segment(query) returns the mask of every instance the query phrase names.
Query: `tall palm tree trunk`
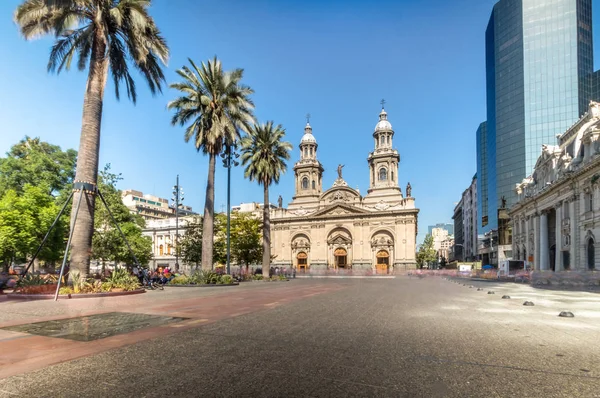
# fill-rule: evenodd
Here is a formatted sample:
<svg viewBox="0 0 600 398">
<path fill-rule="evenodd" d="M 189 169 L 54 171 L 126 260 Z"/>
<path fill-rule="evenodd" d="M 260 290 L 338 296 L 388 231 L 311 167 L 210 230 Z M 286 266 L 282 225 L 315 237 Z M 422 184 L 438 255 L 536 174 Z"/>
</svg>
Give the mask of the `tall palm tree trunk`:
<svg viewBox="0 0 600 398">
<path fill-rule="evenodd" d="M 211 270 L 213 267 L 213 255 L 214 233 L 214 188 L 215 168 L 216 156 L 212 151 L 209 155 L 209 165 L 204 212 L 202 242 L 202 270 Z"/>
<path fill-rule="evenodd" d="M 104 27 L 98 25 L 92 51 L 88 79 L 84 99 L 80 145 L 77 160 L 75 182 L 97 183 L 103 98 L 108 68 L 108 60 L 105 56 L 106 50 L 106 40 L 104 36 Z M 74 225 L 76 205 L 72 205 L 71 224 L 74 229 L 71 248 L 70 269 L 79 271 L 81 276 L 85 278 L 89 272 L 91 248 L 94 225 L 95 193 L 89 192 L 84 192 L 80 208 Z M 75 204 L 79 197 L 79 191 L 74 197 Z"/>
<path fill-rule="evenodd" d="M 270 219 L 269 196 L 269 185 L 267 182 L 263 182 L 264 186 L 264 195 L 263 218 L 263 258 L 262 263 L 263 277 L 268 278 L 270 275 L 270 259 L 271 249 L 270 226 Z"/>
</svg>

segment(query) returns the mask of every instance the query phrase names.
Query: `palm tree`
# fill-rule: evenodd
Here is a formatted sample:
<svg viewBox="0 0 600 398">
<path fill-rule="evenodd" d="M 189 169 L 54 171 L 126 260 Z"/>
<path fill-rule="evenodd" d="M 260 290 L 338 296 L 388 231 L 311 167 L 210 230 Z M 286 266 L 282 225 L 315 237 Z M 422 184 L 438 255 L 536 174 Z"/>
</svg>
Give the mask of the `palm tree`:
<svg viewBox="0 0 600 398">
<path fill-rule="evenodd" d="M 152 93 L 160 92 L 164 77 L 160 63 L 166 64 L 169 53 L 166 43 L 148 12 L 151 0 L 26 0 L 15 10 L 14 19 L 19 26 L 21 34 L 27 40 L 50 34 L 54 35 L 56 40 L 51 50 L 47 68 L 49 72 L 59 73 L 64 69 L 69 70 L 75 55 L 78 69 L 84 71 L 89 61 L 88 76 L 84 99 L 81 134 L 76 170 L 75 184 L 87 183 L 72 239 L 71 268 L 79 271 L 84 277 L 88 274 L 94 221 L 95 188 L 97 181 L 103 99 L 109 69 L 112 74 L 117 100 L 120 96 L 119 85 L 124 82 L 128 96 L 135 104 L 137 96 L 135 83 L 129 71 L 130 63 L 140 72 L 147 82 Z M 71 217 L 73 221 L 76 206 L 73 207 Z"/>
<path fill-rule="evenodd" d="M 215 57 L 199 67 L 189 58 L 190 67 L 184 66 L 176 72 L 184 80 L 179 83 L 174 83 L 169 86 L 181 92 L 181 96 L 167 104 L 167 108 L 176 110 L 171 120 L 173 125 L 184 125 L 190 122 L 185 131 L 184 138 L 187 143 L 193 138 L 196 149 L 209 156 L 209 164 L 203 222 L 202 251 L 202 268 L 207 271 L 213 268 L 214 218 L 214 186 L 216 158 L 226 146 L 234 145 L 239 140 L 241 131 L 248 131 L 255 118 L 252 112 L 254 105 L 249 96 L 254 92 L 251 88 L 240 83 L 243 76 L 243 69 L 235 69 L 231 71 L 223 71 L 221 62 Z"/>
<path fill-rule="evenodd" d="M 263 259 L 262 263 L 263 277 L 269 277 L 271 255 L 269 187 L 272 183 L 278 183 L 281 175 L 287 170 L 286 161 L 290 159 L 290 152 L 292 148 L 292 144 L 283 140 L 286 131 L 281 125 L 273 126 L 273 122 L 269 120 L 266 124 L 254 125 L 240 143 L 242 165 L 246 166 L 245 177 L 257 182 L 264 187 L 263 228 Z"/>
</svg>

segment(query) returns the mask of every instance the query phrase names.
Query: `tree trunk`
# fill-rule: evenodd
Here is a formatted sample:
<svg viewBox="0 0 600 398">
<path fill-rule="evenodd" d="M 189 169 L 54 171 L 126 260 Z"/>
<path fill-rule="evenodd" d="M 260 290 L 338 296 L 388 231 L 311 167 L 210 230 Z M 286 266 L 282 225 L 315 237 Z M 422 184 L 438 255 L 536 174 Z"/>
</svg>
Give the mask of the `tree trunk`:
<svg viewBox="0 0 600 398">
<path fill-rule="evenodd" d="M 93 44 L 88 77 L 84 99 L 80 144 L 77 160 L 75 182 L 91 183 L 95 186 L 97 182 L 103 98 L 108 68 L 108 60 L 105 55 L 106 51 L 106 40 L 104 34 L 104 26 L 96 26 L 96 33 Z M 91 248 L 94 225 L 95 193 L 84 192 L 78 214 L 76 216 L 77 202 L 79 198 L 79 191 L 74 196 L 74 202 L 71 213 L 71 227 L 74 228 L 71 244 L 70 270 L 78 270 L 83 278 L 87 278 L 89 272 Z"/>
<path fill-rule="evenodd" d="M 213 255 L 214 233 L 214 187 L 215 169 L 216 155 L 213 153 L 209 153 L 209 164 L 204 213 L 203 223 L 202 244 L 202 270 L 211 270 L 213 267 Z"/>
<path fill-rule="evenodd" d="M 263 182 L 264 186 L 264 196 L 263 219 L 263 257 L 262 264 L 263 278 L 270 278 L 270 256 L 271 252 L 270 225 L 270 219 L 269 196 L 269 186 L 267 182 Z"/>
</svg>

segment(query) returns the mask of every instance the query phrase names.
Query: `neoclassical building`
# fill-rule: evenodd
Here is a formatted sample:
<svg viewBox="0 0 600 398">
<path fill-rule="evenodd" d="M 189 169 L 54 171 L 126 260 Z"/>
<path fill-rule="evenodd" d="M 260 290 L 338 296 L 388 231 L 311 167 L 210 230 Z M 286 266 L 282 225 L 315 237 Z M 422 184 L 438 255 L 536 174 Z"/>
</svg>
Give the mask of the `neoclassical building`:
<svg viewBox="0 0 600 398">
<path fill-rule="evenodd" d="M 599 240 L 600 236 L 600 103 L 591 102 L 588 110 L 574 125 L 558 138 L 558 146 L 543 145 L 541 155 L 537 160 L 533 174 L 516 186 L 518 201 L 510 210 L 509 214 L 512 220 L 513 242 L 513 258 L 527 261 L 537 270 L 549 270 L 558 271 L 571 269 L 584 270 L 595 270 L 600 260 Z"/>
<path fill-rule="evenodd" d="M 300 270 L 352 269 L 366 270 L 370 269 L 380 273 L 415 268 L 416 264 L 415 256 L 418 212 L 409 182 L 404 196 L 400 187 L 398 169 L 401 155 L 393 147 L 394 132 L 383 108 L 373 134 L 374 149 L 367 157 L 369 181 L 369 188 L 366 196 L 361 196 L 359 192 L 349 186 L 342 176 L 343 164 L 337 167 L 338 177 L 331 188 L 324 191 L 322 185 L 324 169 L 317 157 L 318 144 L 308 121 L 299 146 L 301 159 L 294 165 L 295 185 L 295 196 L 285 209 L 280 198 L 278 208 L 271 211 L 271 229 L 273 266 L 295 267 Z"/>
</svg>

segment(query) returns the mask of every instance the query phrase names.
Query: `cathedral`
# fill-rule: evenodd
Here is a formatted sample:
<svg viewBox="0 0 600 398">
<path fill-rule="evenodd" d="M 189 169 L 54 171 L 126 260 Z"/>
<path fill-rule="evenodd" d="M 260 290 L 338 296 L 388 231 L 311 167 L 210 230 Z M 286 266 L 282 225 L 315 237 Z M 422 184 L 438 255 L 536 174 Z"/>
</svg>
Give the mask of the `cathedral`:
<svg viewBox="0 0 600 398">
<path fill-rule="evenodd" d="M 278 208 L 271 211 L 271 253 L 274 257 L 273 266 L 293 267 L 300 271 L 316 271 L 346 269 L 386 274 L 396 270 L 415 269 L 416 242 L 418 210 L 408 182 L 404 195 L 399 184 L 400 177 L 398 173 L 400 154 L 393 147 L 394 132 L 383 107 L 373 135 L 374 148 L 367 158 L 370 185 L 367 194 L 364 198 L 358 191 L 350 187 L 343 177 L 343 165 L 337 166 L 337 177 L 332 187 L 324 191 L 322 185 L 324 169 L 317 157 L 318 144 L 308 120 L 299 146 L 300 158 L 293 168 L 295 177 L 295 196 L 285 209 L 280 196 Z"/>
</svg>

